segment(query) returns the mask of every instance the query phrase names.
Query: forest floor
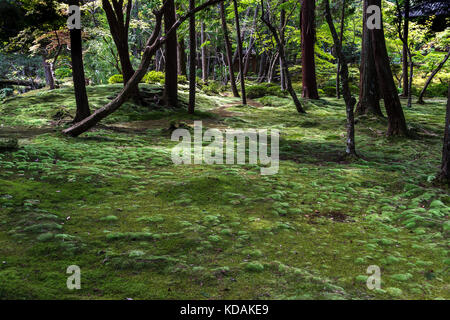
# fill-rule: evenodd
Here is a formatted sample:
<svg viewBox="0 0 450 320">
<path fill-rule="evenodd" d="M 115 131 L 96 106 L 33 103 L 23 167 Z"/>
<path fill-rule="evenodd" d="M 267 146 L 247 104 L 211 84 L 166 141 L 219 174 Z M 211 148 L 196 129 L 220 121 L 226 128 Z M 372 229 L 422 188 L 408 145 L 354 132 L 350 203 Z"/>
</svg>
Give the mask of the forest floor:
<svg viewBox="0 0 450 320">
<path fill-rule="evenodd" d="M 356 127 L 357 149 L 362 158 L 342 161 L 341 155 L 345 149 L 345 110 L 343 102 L 333 98 L 304 102 L 308 114 L 298 115 L 290 99 L 270 96 L 256 99 L 252 106 L 241 106 L 236 98 L 198 94 L 198 110 L 193 117 L 183 112 L 151 110 L 128 103 L 93 130 L 75 139 L 61 135 L 60 119 L 75 112 L 72 88 L 51 91 L 36 91 L 8 99 L 0 105 L 0 138 L 14 136 L 19 139 L 19 149 L 0 152 L 0 299 L 371 299 L 450 299 L 449 273 L 450 197 L 447 189 L 433 184 L 440 163 L 446 99 L 434 99 L 405 111 L 409 126 L 416 138 L 385 138 L 386 120 L 359 116 Z M 274 176 L 261 176 L 258 165 L 173 165 L 170 152 L 177 143 L 170 140 L 169 125 L 172 120 L 191 124 L 193 119 L 202 120 L 204 127 L 280 129 L 280 171 Z M 101 107 L 120 90 L 120 85 L 87 87 L 92 108 Z M 66 286 L 66 268 L 77 264 L 81 269 L 81 289 L 71 291 Z M 369 290 L 366 284 L 370 264 L 381 268 L 381 290 Z M 158 86 L 140 85 L 149 92 L 161 90 Z M 187 92 L 181 91 L 180 95 L 185 104 Z"/>
</svg>

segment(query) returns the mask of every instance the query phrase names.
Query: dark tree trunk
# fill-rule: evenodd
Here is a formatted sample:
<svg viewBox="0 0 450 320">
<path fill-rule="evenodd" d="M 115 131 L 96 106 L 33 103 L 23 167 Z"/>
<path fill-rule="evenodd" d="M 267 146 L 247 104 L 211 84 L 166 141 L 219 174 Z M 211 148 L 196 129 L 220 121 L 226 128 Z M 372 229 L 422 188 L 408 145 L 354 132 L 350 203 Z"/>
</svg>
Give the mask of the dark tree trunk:
<svg viewBox="0 0 450 320">
<path fill-rule="evenodd" d="M 298 112 L 301 113 L 306 113 L 301 104 L 292 86 L 291 78 L 287 67 L 285 55 L 284 48 L 283 44 L 282 44 L 277 31 L 275 27 L 271 24 L 270 19 L 266 17 L 266 13 L 264 7 L 264 0 L 261 0 L 262 15 L 261 17 L 262 21 L 266 24 L 275 39 L 278 49 L 280 59 L 282 59 L 283 71 L 285 75 L 286 79 L 286 85 L 287 89 L 291 96 Z"/>
<path fill-rule="evenodd" d="M 177 64 L 177 38 L 176 31 L 167 36 L 167 33 L 172 27 L 176 22 L 176 14 L 174 0 L 167 0 L 168 4 L 164 11 L 164 22 L 165 32 L 167 37 L 167 41 L 165 43 L 165 88 L 164 95 L 166 102 L 166 106 L 174 108 L 178 107 L 178 78 L 177 73 L 178 69 Z"/>
<path fill-rule="evenodd" d="M 410 0 L 404 0 L 404 10 L 405 18 L 404 16 L 403 35 L 404 40 L 405 38 L 405 43 L 403 43 L 402 58 L 402 62 L 403 84 L 403 89 L 402 96 L 404 97 L 408 97 L 409 95 L 409 85 L 408 66 L 409 68 L 408 61 L 408 46 L 409 22 Z"/>
<path fill-rule="evenodd" d="M 438 179 L 445 183 L 450 184 L 450 86 L 449 84 L 448 93 L 448 99 L 447 101 L 446 112 L 445 129 L 444 136 L 443 153 L 440 174 L 439 172 Z"/>
<path fill-rule="evenodd" d="M 342 64 L 341 69 L 341 74 L 343 85 L 343 91 L 344 99 L 346 104 L 347 124 L 347 142 L 346 155 L 356 155 L 355 140 L 354 106 L 357 100 L 352 96 L 349 86 L 348 69 L 346 60 L 344 55 L 342 52 L 342 47 L 333 23 L 332 18 L 330 11 L 329 4 L 329 0 L 325 0 L 325 7 L 326 19 L 330 29 L 338 56 Z"/>
<path fill-rule="evenodd" d="M 232 49 L 231 42 L 229 36 L 227 24 L 226 19 L 224 4 L 222 1 L 220 4 L 220 11 L 222 26 L 224 34 L 225 45 L 227 61 L 228 66 L 229 70 L 231 86 L 234 98 L 235 97 L 239 97 L 239 95 L 236 84 L 236 80 L 234 72 L 234 68 L 232 58 Z"/>
<path fill-rule="evenodd" d="M 190 51 L 189 58 L 189 100 L 188 113 L 193 114 L 195 110 L 196 92 L 196 63 L 197 47 L 196 43 L 197 39 L 196 37 L 195 22 L 195 14 L 189 18 L 189 47 Z M 195 0 L 189 0 L 189 10 L 192 11 L 195 7 Z"/>
<path fill-rule="evenodd" d="M 184 39 L 180 39 L 178 42 L 177 53 L 177 57 L 178 61 L 177 66 L 178 64 L 178 75 L 184 75 L 184 77 L 187 73 L 186 68 L 186 53 L 185 43 Z"/>
<path fill-rule="evenodd" d="M 239 65 L 240 79 L 241 84 L 242 104 L 246 105 L 247 103 L 245 87 L 245 79 L 243 67 L 243 54 L 241 34 L 240 23 L 238 9 L 237 1 L 233 0 L 235 16 L 236 27 L 237 33 L 237 41 Z"/>
<path fill-rule="evenodd" d="M 428 87 L 431 82 L 435 76 L 442 68 L 450 56 L 450 48 L 447 54 L 437 67 L 438 68 L 434 69 L 430 76 L 428 78 L 424 86 L 419 95 L 417 103 L 422 104 L 424 104 L 425 103 L 423 99 L 423 98 Z"/>
<path fill-rule="evenodd" d="M 343 36 L 345 21 L 345 0 L 343 0 L 341 12 L 341 16 L 340 35 L 339 43 L 342 51 Z M 340 64 L 341 62 L 338 56 L 337 60 L 337 64 L 336 83 L 336 95 L 339 100 L 340 98 Z"/>
<path fill-rule="evenodd" d="M 280 38 L 281 44 L 284 48 L 285 46 L 285 32 L 286 16 L 286 12 L 283 8 L 280 13 Z M 284 70 L 283 62 L 280 56 L 280 84 L 281 90 L 285 90 L 287 89 L 286 82 L 286 77 L 283 70 Z M 286 0 L 282 0 L 281 4 L 284 4 Z"/>
<path fill-rule="evenodd" d="M 361 53 L 359 95 L 359 101 L 356 110 L 356 114 L 360 115 L 365 114 L 373 114 L 379 116 L 383 116 L 380 105 L 379 88 L 378 86 L 377 75 L 373 53 L 373 49 L 369 31 L 366 26 L 367 19 L 367 15 L 363 14 L 362 46 Z M 365 1 L 364 0 L 363 11 L 365 13 L 369 2 Z"/>
<path fill-rule="evenodd" d="M 81 29 L 70 29 L 70 46 L 72 66 L 72 72 L 74 87 L 76 103 L 76 114 L 73 122 L 77 123 L 81 121 L 90 116 L 91 113 L 89 107 L 88 98 L 86 90 L 86 85 L 83 61 L 82 48 L 82 34 Z M 79 5 L 79 0 L 72 0 L 68 3 L 71 5 Z"/>
<path fill-rule="evenodd" d="M 317 87 L 315 64 L 315 0 L 303 0 L 301 12 L 302 12 L 302 26 L 301 30 L 302 46 L 302 83 L 303 87 L 302 92 L 303 97 L 311 99 L 318 99 L 319 97 Z"/>
<path fill-rule="evenodd" d="M 386 46 L 383 25 L 381 22 L 381 29 L 376 29 L 368 30 L 373 47 L 373 52 L 379 85 L 382 97 L 383 97 L 387 115 L 388 115 L 388 126 L 387 135 L 408 135 L 405 117 L 403 111 L 395 83 L 393 78 Z M 366 0 L 369 5 L 376 5 L 381 8 L 381 0 Z"/>
<path fill-rule="evenodd" d="M 111 0 L 102 0 L 102 5 L 105 12 L 113 39 L 117 48 L 122 72 L 124 85 L 129 81 L 135 72 L 132 65 L 130 58 L 128 39 L 129 26 L 131 17 L 132 0 L 129 0 L 126 6 L 126 14 L 123 13 L 123 1 L 112 0 L 112 7 L 110 1 Z M 136 87 L 132 95 L 138 102 L 139 98 L 139 94 L 138 87 Z"/>
</svg>

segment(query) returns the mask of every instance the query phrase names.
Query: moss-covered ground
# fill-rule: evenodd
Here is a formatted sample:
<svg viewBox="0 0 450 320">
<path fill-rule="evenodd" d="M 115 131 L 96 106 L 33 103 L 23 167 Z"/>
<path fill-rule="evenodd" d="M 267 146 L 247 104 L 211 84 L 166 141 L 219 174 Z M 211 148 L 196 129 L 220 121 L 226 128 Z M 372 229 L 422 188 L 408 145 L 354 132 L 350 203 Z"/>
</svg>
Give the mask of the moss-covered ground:
<svg viewBox="0 0 450 320">
<path fill-rule="evenodd" d="M 332 98 L 304 102 L 308 115 L 298 115 L 290 99 L 269 96 L 258 99 L 249 106 L 241 106 L 235 98 L 200 95 L 196 115 L 139 107 L 129 102 L 95 129 L 77 138 L 68 138 L 59 132 L 74 111 L 74 98 L 70 88 L 52 91 L 35 91 L 6 100 L 0 106 L 0 138 L 18 138 L 19 148 L 0 151 L 0 299 L 344 299 L 449 299 L 449 226 L 450 197 L 447 189 L 432 182 L 440 164 L 446 100 L 436 99 L 404 111 L 415 138 L 385 138 L 386 121 L 369 117 L 357 118 L 357 149 L 362 158 L 346 160 L 341 157 L 345 147 L 345 111 L 343 102 Z M 280 130 L 280 172 L 275 176 L 261 176 L 257 165 L 173 165 L 170 152 L 174 145 L 167 130 L 172 119 L 191 124 L 193 119 L 202 119 L 204 127 L 275 128 Z M 101 107 L 119 91 L 120 85 L 88 87 L 91 108 Z M 66 286 L 68 265 L 78 265 L 81 269 L 81 290 L 70 291 Z M 366 285 L 367 267 L 375 264 L 381 268 L 381 290 L 369 290 Z M 148 92 L 161 91 L 157 86 L 141 85 Z M 187 92 L 180 92 L 182 102 L 187 100 Z"/>
</svg>

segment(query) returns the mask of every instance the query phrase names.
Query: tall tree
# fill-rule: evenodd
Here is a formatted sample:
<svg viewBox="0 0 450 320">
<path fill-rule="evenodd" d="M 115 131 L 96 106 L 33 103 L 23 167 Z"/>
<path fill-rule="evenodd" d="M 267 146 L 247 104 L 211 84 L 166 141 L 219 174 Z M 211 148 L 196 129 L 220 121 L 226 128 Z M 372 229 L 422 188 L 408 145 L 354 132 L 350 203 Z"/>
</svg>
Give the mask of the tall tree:
<svg viewBox="0 0 450 320">
<path fill-rule="evenodd" d="M 380 28 L 373 28 L 367 30 L 370 35 L 370 39 L 372 43 L 374 59 L 377 73 L 377 77 L 381 94 L 383 98 L 388 118 L 388 126 L 387 135 L 408 135 L 405 117 L 403 111 L 397 91 L 397 88 L 394 81 L 386 46 L 383 24 L 382 14 L 380 10 Z M 374 5 L 381 9 L 381 0 L 366 0 L 368 5 Z M 362 28 L 368 28 L 366 23 Z M 363 15 L 369 15 L 366 11 Z"/>
<path fill-rule="evenodd" d="M 128 39 L 130 21 L 131 17 L 131 12 L 133 1 L 128 0 L 125 5 L 124 0 L 102 0 L 102 6 L 106 14 L 111 34 L 118 52 L 122 72 L 124 85 L 130 80 L 135 71 L 131 63 Z M 136 87 L 132 95 L 136 98 L 139 96 L 138 87 Z"/>
<path fill-rule="evenodd" d="M 240 80 L 241 84 L 242 103 L 246 106 L 247 102 L 245 87 L 245 78 L 243 64 L 243 53 L 241 33 L 241 32 L 238 7 L 237 2 L 236 0 L 233 0 L 236 27 L 237 35 L 237 48 L 239 63 Z"/>
<path fill-rule="evenodd" d="M 338 36 L 334 26 L 330 10 L 329 4 L 329 0 L 325 0 L 325 16 L 331 32 L 338 57 L 342 64 L 341 69 L 341 73 L 343 84 L 343 94 L 346 105 L 347 123 L 347 142 L 346 155 L 356 155 L 355 140 L 354 106 L 357 100 L 352 96 L 349 86 L 348 68 L 346 60 L 344 55 L 342 51 L 342 43 Z"/>
<path fill-rule="evenodd" d="M 317 87 L 315 64 L 315 0 L 302 0 L 301 19 L 302 65 L 302 96 L 311 99 L 318 99 L 319 97 Z"/>
<path fill-rule="evenodd" d="M 409 10 L 409 0 L 405 0 L 405 15 L 403 33 L 402 32 L 402 28 L 401 10 L 400 5 L 398 0 L 396 0 L 397 12 L 399 17 L 398 22 L 398 34 L 403 44 L 403 82 L 406 76 L 406 84 L 404 81 L 403 92 L 403 96 L 407 97 L 407 107 L 410 108 L 412 107 L 412 92 L 413 70 L 413 65 L 412 54 L 409 46 L 408 39 L 408 32 Z M 406 74 L 405 71 L 405 59 L 406 61 Z M 408 76 L 408 66 L 409 68 L 409 79 Z M 404 55 L 406 50 L 406 56 Z"/>
<path fill-rule="evenodd" d="M 280 38 L 281 44 L 284 48 L 285 46 L 285 35 L 286 15 L 286 10 L 282 6 L 280 13 Z M 280 82 L 281 90 L 286 90 L 286 77 L 283 70 L 284 70 L 283 63 L 283 62 L 280 56 Z M 282 0 L 281 4 L 283 5 L 286 1 L 287 0 Z"/>
<path fill-rule="evenodd" d="M 403 40 L 402 57 L 402 70 L 403 88 L 402 97 L 408 97 L 410 88 L 409 87 L 409 82 L 408 69 L 409 65 L 408 61 L 409 57 L 408 51 L 409 23 L 410 0 L 404 0 L 404 17 L 403 32 L 403 36 L 404 42 Z M 401 22 L 401 12 L 399 18 Z M 399 35 L 401 35 L 399 29 Z"/>
<path fill-rule="evenodd" d="M 345 0 L 343 0 L 342 3 L 341 13 L 340 30 L 340 34 L 339 43 L 342 49 L 343 38 L 345 22 L 345 14 L 346 4 Z M 336 95 L 339 100 L 340 98 L 340 66 L 341 62 L 338 56 L 337 60 L 337 64 L 336 83 Z"/>
<path fill-rule="evenodd" d="M 431 82 L 435 76 L 442 68 L 445 64 L 448 59 L 449 59 L 450 55 L 450 49 L 449 47 L 448 52 L 446 55 L 436 68 L 435 68 L 427 79 L 425 84 L 419 95 L 417 103 L 422 104 L 424 104 L 425 103 L 423 99 L 423 98 L 428 87 Z"/>
<path fill-rule="evenodd" d="M 195 110 L 196 94 L 196 68 L 197 60 L 196 62 L 197 52 L 197 46 L 196 42 L 197 42 L 195 25 L 196 21 L 195 14 L 192 14 L 189 19 L 189 51 L 190 49 L 189 58 L 189 98 L 188 113 L 193 114 Z M 189 11 L 193 11 L 195 7 L 195 0 L 189 0 Z"/>
<path fill-rule="evenodd" d="M 186 55 L 185 51 L 186 51 L 184 38 L 182 38 L 178 40 L 177 53 L 178 64 L 177 62 L 178 68 L 178 75 L 184 75 L 184 77 L 187 73 L 186 62 Z"/>
<path fill-rule="evenodd" d="M 302 106 L 301 102 L 299 100 L 295 91 L 292 86 L 292 83 L 289 71 L 287 65 L 284 46 L 281 41 L 279 37 L 278 32 L 273 24 L 270 20 L 270 16 L 268 12 L 265 11 L 264 0 L 261 0 L 262 15 L 261 18 L 271 32 L 274 38 L 277 45 L 279 56 L 282 60 L 283 72 L 286 78 L 286 88 L 290 94 L 292 98 L 298 112 L 301 113 L 306 113 Z M 277 60 L 275 58 L 275 63 Z"/>
<path fill-rule="evenodd" d="M 184 21 L 185 21 L 192 15 L 212 5 L 218 4 L 221 0 L 210 0 L 190 11 L 185 15 L 178 19 L 176 23 L 167 31 L 165 37 L 160 37 L 163 15 L 166 9 L 170 4 L 169 1 L 165 1 L 160 9 L 155 12 L 156 22 L 153 32 L 147 41 L 145 47 L 140 65 L 130 80 L 124 87 L 117 97 L 104 106 L 98 109 L 92 114 L 80 122 L 67 129 L 63 130 L 63 133 L 72 136 L 77 136 L 85 132 L 94 126 L 100 121 L 121 107 L 130 97 L 134 89 L 145 75 L 150 65 L 154 54 L 160 49 L 162 45 L 166 43 L 172 34 L 176 33 L 176 31 Z"/>
<path fill-rule="evenodd" d="M 232 48 L 227 25 L 224 5 L 224 1 L 220 1 L 220 11 L 222 27 L 224 35 L 225 46 L 226 52 L 226 57 L 229 71 L 230 77 L 231 86 L 234 97 L 239 97 L 239 95 L 236 84 L 236 78 L 235 78 L 233 61 L 232 52 Z"/>
<path fill-rule="evenodd" d="M 72 68 L 72 72 L 74 87 L 76 103 L 76 114 L 73 122 L 76 123 L 81 121 L 90 116 L 91 112 L 90 112 L 87 94 L 86 89 L 86 85 L 84 69 L 82 49 L 82 29 L 71 28 L 70 31 L 70 45 Z M 70 0 L 69 5 L 79 6 L 80 4 L 78 0 Z"/>
<path fill-rule="evenodd" d="M 448 94 L 447 92 L 448 97 L 446 109 L 446 113 L 445 126 L 444 137 L 443 152 L 441 165 L 441 169 L 437 178 L 450 185 L 450 84 L 448 88 Z"/>
<path fill-rule="evenodd" d="M 205 28 L 205 24 L 203 21 L 201 24 L 201 59 L 202 75 L 202 79 L 205 84 L 208 80 L 208 74 L 207 57 L 206 38 Z"/>
<path fill-rule="evenodd" d="M 373 46 L 369 31 L 367 27 L 367 14 L 363 14 L 362 46 L 361 51 L 359 94 L 359 101 L 355 113 L 359 115 L 370 113 L 379 116 L 383 116 L 380 105 L 379 88 L 377 77 L 377 70 L 376 70 L 373 52 Z M 363 12 L 367 12 L 368 1 L 364 1 L 363 6 Z"/>
<path fill-rule="evenodd" d="M 164 95 L 166 103 L 166 106 L 174 108 L 178 107 L 178 78 L 177 71 L 178 73 L 177 58 L 177 35 L 175 31 L 170 34 L 168 32 L 176 22 L 176 16 L 175 5 L 174 0 L 166 0 L 167 4 L 164 10 L 164 23 L 165 31 L 167 39 L 165 43 L 165 88 Z"/>
</svg>

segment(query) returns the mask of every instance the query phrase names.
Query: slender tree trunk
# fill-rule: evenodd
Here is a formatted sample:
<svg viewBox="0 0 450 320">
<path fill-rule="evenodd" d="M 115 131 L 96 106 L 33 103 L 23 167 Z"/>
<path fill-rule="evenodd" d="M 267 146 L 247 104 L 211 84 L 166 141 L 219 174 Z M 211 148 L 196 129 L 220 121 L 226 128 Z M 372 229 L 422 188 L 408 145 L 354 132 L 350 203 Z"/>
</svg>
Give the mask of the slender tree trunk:
<svg viewBox="0 0 450 320">
<path fill-rule="evenodd" d="M 164 95 L 166 102 L 167 107 L 178 108 L 178 78 L 177 71 L 178 73 L 177 58 L 177 36 L 176 32 L 175 32 L 168 36 L 165 47 L 165 88 Z M 165 34 L 169 31 L 176 22 L 176 16 L 174 0 L 167 0 L 168 4 L 164 11 L 164 20 Z"/>
<path fill-rule="evenodd" d="M 409 85 L 408 66 L 409 68 L 408 59 L 408 43 L 409 25 L 409 21 L 410 1 L 408 0 L 404 0 L 404 10 L 405 18 L 404 16 L 403 35 L 404 40 L 405 38 L 405 43 L 403 43 L 402 57 L 403 89 L 402 96 L 404 97 L 408 97 L 409 95 Z M 401 19 L 401 16 L 398 18 Z"/>
<path fill-rule="evenodd" d="M 280 13 L 280 38 L 281 44 L 284 48 L 285 46 L 285 32 L 286 16 L 286 12 L 283 8 Z M 284 73 L 283 58 L 282 60 L 280 56 L 280 82 L 281 90 L 285 90 L 287 89 L 286 84 L 286 78 Z M 287 1 L 286 0 L 282 0 L 281 4 L 283 4 Z"/>
<path fill-rule="evenodd" d="M 367 114 L 372 114 L 383 117 L 380 105 L 379 88 L 377 77 L 377 70 L 376 70 L 373 52 L 372 42 L 369 31 L 366 26 L 367 20 L 367 16 L 365 13 L 363 17 L 362 44 L 360 69 L 359 100 L 355 113 L 358 115 Z M 366 12 L 368 2 L 364 0 L 363 8 L 363 12 Z"/>
<path fill-rule="evenodd" d="M 177 51 L 177 55 L 178 63 L 177 62 L 178 70 L 178 75 L 183 75 L 185 76 L 187 74 L 186 69 L 186 63 L 185 42 L 183 38 L 178 41 Z"/>
<path fill-rule="evenodd" d="M 448 97 L 446 109 L 446 113 L 445 128 L 444 137 L 443 152 L 440 172 L 438 176 L 438 179 L 445 183 L 450 184 L 450 86 L 449 84 L 448 93 Z"/>
<path fill-rule="evenodd" d="M 261 19 L 267 26 L 272 33 L 278 48 L 279 56 L 282 60 L 283 69 L 286 79 L 286 83 L 287 89 L 291 96 L 298 112 L 301 113 L 306 113 L 301 104 L 292 86 L 291 78 L 287 66 L 285 57 L 285 53 L 283 44 L 282 44 L 277 31 L 275 27 L 271 24 L 270 20 L 266 16 L 264 5 L 264 0 L 261 0 L 262 15 Z"/>
<path fill-rule="evenodd" d="M 343 0 L 342 7 L 341 16 L 340 35 L 339 43 L 342 49 L 343 38 L 345 19 L 345 0 Z M 340 98 L 340 60 L 338 56 L 337 61 L 337 65 L 336 84 L 336 95 L 339 100 Z"/>
<path fill-rule="evenodd" d="M 330 29 L 338 56 L 342 64 L 341 69 L 341 73 L 343 84 L 343 91 L 344 99 L 346 104 L 347 124 L 347 142 L 346 155 L 356 155 L 355 140 L 355 133 L 354 112 L 353 112 L 356 99 L 352 95 L 349 87 L 348 68 L 346 60 L 344 55 L 342 51 L 341 41 L 339 39 L 333 23 L 329 5 L 329 0 L 325 0 L 325 7 L 326 19 Z"/>
<path fill-rule="evenodd" d="M 189 100 L 188 113 L 193 114 L 195 110 L 196 92 L 196 58 L 197 52 L 195 22 L 196 24 L 195 14 L 190 16 L 189 21 L 189 47 L 190 51 L 189 58 Z M 195 0 L 189 0 L 189 10 L 192 11 L 195 7 Z"/>
<path fill-rule="evenodd" d="M 262 82 L 263 82 L 266 76 L 267 72 L 267 55 L 265 51 L 261 54 L 259 68 L 258 78 L 257 82 L 261 83 Z"/>
<path fill-rule="evenodd" d="M 86 85 L 83 61 L 82 48 L 82 34 L 81 29 L 70 29 L 70 46 L 72 66 L 72 73 L 74 86 L 76 105 L 76 114 L 73 122 L 77 123 L 81 121 L 90 116 L 91 113 L 89 107 L 88 98 L 86 90 Z M 79 5 L 79 0 L 71 0 L 68 5 Z"/>
<path fill-rule="evenodd" d="M 51 63 L 50 63 L 46 60 L 44 56 L 43 57 L 43 62 L 44 72 L 46 83 L 50 90 L 54 90 L 55 88 L 55 82 L 53 69 Z"/>
<path fill-rule="evenodd" d="M 206 46 L 205 23 L 202 22 L 201 25 L 201 57 L 202 75 L 202 79 L 204 83 L 206 83 L 208 79 L 207 62 L 207 53 Z"/>
<path fill-rule="evenodd" d="M 302 27 L 301 31 L 302 41 L 302 82 L 303 86 L 302 93 L 303 97 L 311 99 L 318 99 L 319 97 L 317 87 L 315 64 L 315 0 L 303 0 L 301 12 L 302 12 Z"/>
<path fill-rule="evenodd" d="M 229 70 L 231 86 L 234 98 L 235 97 L 239 97 L 238 89 L 237 89 L 233 63 L 232 54 L 232 49 L 231 42 L 229 37 L 228 28 L 227 24 L 226 19 L 224 4 L 222 1 L 220 4 L 220 12 L 223 32 L 224 32 L 225 47 L 226 51 L 227 62 Z"/>
<path fill-rule="evenodd" d="M 240 25 L 238 8 L 237 1 L 233 0 L 235 16 L 236 27 L 237 33 L 237 44 L 238 50 L 239 64 L 240 80 L 241 84 L 242 104 L 246 106 L 247 103 L 245 87 L 245 79 L 243 67 L 243 52 L 242 45 L 241 32 Z"/>
<path fill-rule="evenodd" d="M 408 135 L 405 117 L 403 111 L 397 91 L 397 88 L 394 81 L 387 52 L 383 24 L 381 21 L 381 29 L 377 29 L 367 30 L 369 31 L 373 47 L 373 51 L 379 86 L 384 102 L 388 119 L 388 128 L 387 135 Z M 381 8 L 381 0 L 365 0 L 368 1 L 368 5 L 376 5 Z M 364 27 L 367 28 L 366 24 Z"/>
<path fill-rule="evenodd" d="M 425 103 L 423 99 L 424 96 L 427 89 L 429 85 L 432 81 L 435 76 L 442 68 L 450 56 L 450 48 L 447 54 L 437 67 L 438 68 L 434 69 L 430 76 L 428 78 L 424 86 L 419 95 L 417 103 L 422 104 L 424 104 Z"/>
</svg>

